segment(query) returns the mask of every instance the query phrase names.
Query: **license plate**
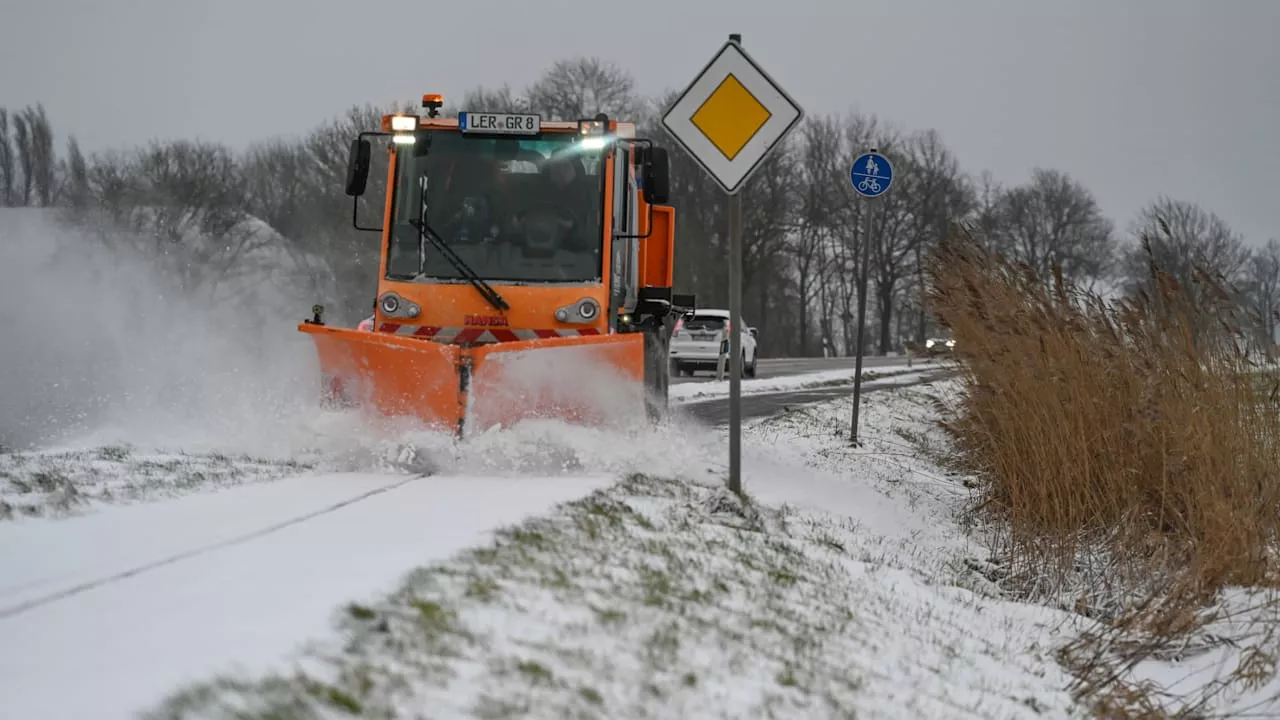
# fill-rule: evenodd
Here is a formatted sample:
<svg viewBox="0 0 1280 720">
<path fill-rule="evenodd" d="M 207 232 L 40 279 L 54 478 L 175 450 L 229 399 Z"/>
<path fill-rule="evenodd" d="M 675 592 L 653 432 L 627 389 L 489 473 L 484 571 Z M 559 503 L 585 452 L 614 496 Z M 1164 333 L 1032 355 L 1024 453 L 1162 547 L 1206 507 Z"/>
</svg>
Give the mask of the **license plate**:
<svg viewBox="0 0 1280 720">
<path fill-rule="evenodd" d="M 536 135 L 541 132 L 540 123 L 540 115 L 534 114 L 516 114 L 473 112 L 460 112 L 458 120 L 459 128 L 462 133 L 517 135 Z"/>
<path fill-rule="evenodd" d="M 692 336 L 694 340 L 701 341 L 712 341 L 716 338 L 714 334 L 697 333 Z"/>
</svg>

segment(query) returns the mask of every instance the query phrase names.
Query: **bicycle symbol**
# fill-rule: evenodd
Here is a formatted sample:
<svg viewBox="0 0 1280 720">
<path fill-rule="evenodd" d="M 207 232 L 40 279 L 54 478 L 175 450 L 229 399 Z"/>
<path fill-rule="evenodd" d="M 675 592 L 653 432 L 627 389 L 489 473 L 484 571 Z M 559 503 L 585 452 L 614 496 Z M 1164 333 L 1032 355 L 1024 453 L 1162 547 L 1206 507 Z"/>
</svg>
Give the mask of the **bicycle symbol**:
<svg viewBox="0 0 1280 720">
<path fill-rule="evenodd" d="M 859 183 L 858 188 L 863 191 L 874 192 L 880 192 L 881 187 L 878 181 L 874 178 L 870 177 L 866 177 Z"/>
</svg>

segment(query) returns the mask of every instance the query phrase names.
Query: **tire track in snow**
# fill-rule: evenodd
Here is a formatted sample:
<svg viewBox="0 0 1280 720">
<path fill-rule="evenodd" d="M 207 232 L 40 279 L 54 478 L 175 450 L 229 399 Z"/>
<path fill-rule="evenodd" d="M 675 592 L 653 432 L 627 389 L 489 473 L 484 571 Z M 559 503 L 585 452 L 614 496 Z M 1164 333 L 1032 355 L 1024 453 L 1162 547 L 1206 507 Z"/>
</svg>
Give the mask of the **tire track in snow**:
<svg viewBox="0 0 1280 720">
<path fill-rule="evenodd" d="M 396 482 L 369 490 L 347 499 L 239 536 L 195 548 L 93 580 L 86 581 L 62 590 L 28 600 L 18 604 L 0 609 L 0 620 L 7 619 L 48 604 L 131 578 L 151 571 L 218 550 L 241 544 L 273 534 L 287 528 L 337 511 L 378 495 L 393 491 L 414 481 L 429 477 L 432 473 L 420 473 Z"/>
</svg>

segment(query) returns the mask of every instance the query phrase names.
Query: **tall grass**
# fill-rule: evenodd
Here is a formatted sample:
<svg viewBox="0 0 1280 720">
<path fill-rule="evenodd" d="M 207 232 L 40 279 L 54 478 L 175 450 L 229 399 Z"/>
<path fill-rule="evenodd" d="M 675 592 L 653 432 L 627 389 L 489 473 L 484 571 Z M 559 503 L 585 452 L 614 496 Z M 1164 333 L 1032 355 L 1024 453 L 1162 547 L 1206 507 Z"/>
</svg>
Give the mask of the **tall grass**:
<svg viewBox="0 0 1280 720">
<path fill-rule="evenodd" d="M 1034 592 L 1082 592 L 1095 612 L 1110 614 L 1121 597 L 1158 586 L 1185 599 L 1206 600 L 1225 585 L 1258 585 L 1273 577 L 1274 548 L 1280 526 L 1280 386 L 1260 377 L 1244 349 L 1248 334 L 1238 326 L 1230 288 L 1201 271 L 1193 288 L 1183 287 L 1152 263 L 1146 290 L 1124 301 L 1108 302 L 1065 281 L 1059 272 L 1046 279 L 988 249 L 961 229 L 935 252 L 927 269 L 933 310 L 953 333 L 965 388 L 958 414 L 946 424 L 961 450 L 961 462 L 979 477 L 984 509 L 1007 518 L 1011 569 Z M 1097 572 L 1070 588 L 1090 562 Z"/>
<path fill-rule="evenodd" d="M 1076 674 L 1075 692 L 1105 717 L 1198 716 L 1232 687 L 1265 685 L 1280 665 L 1280 596 L 1276 592 L 1276 544 L 1280 526 L 1280 386 L 1274 372 L 1261 374 L 1246 352 L 1252 334 L 1241 329 L 1235 291 L 1203 271 L 1185 288 L 1151 261 L 1145 289 L 1113 303 L 1064 281 L 1059 270 L 1046 279 L 986 248 L 968 232 L 959 230 L 933 254 L 927 268 L 930 302 L 940 321 L 952 330 L 964 388 L 960 403 L 945 424 L 960 451 L 959 463 L 977 477 L 981 513 L 997 516 L 1005 587 L 1029 599 L 1054 602 L 1102 621 L 1059 649 L 1059 659 Z M 1145 660 L 1183 657 L 1224 641 L 1217 629 L 1226 623 L 1242 629 L 1241 612 L 1250 617 L 1252 641 L 1235 668 L 1180 697 L 1130 673 Z M 1263 588 L 1246 603 L 1220 592 L 1229 586 Z M 1167 701 L 1180 705 L 1176 713 L 1165 710 Z M 1142 239 L 1151 260 L 1150 240 Z"/>
</svg>

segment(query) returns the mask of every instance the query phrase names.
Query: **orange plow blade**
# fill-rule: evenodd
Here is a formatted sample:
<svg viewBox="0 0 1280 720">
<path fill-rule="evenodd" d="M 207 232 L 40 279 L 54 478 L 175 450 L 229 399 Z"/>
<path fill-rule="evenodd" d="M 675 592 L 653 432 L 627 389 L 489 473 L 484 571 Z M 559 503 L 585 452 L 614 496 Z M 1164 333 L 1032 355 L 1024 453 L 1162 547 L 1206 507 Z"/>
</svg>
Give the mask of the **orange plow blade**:
<svg viewBox="0 0 1280 720">
<path fill-rule="evenodd" d="M 643 338 L 638 334 L 609 335 L 553 338 L 484 345 L 468 351 L 473 359 L 472 378 L 467 405 L 467 426 L 476 431 L 498 425 L 508 426 L 523 419 L 552 418 L 585 424 L 599 425 L 617 421 L 628 422 L 644 417 L 643 376 Z"/>
<path fill-rule="evenodd" d="M 640 334 L 563 337 L 500 343 L 467 348 L 420 339 L 303 323 L 298 330 L 309 334 L 315 343 L 326 388 L 347 403 L 371 409 L 388 416 L 414 416 L 428 425 L 456 432 L 478 432 L 497 425 L 508 426 L 523 419 L 546 418 L 596 425 L 617 421 L 630 422 L 644 418 L 644 340 Z"/>
<path fill-rule="evenodd" d="M 462 416 L 459 391 L 459 347 L 385 334 L 308 324 L 301 324 L 298 329 L 311 335 L 316 347 L 326 390 L 350 404 L 373 409 L 386 416 L 414 416 L 428 425 L 455 430 Z"/>
</svg>

